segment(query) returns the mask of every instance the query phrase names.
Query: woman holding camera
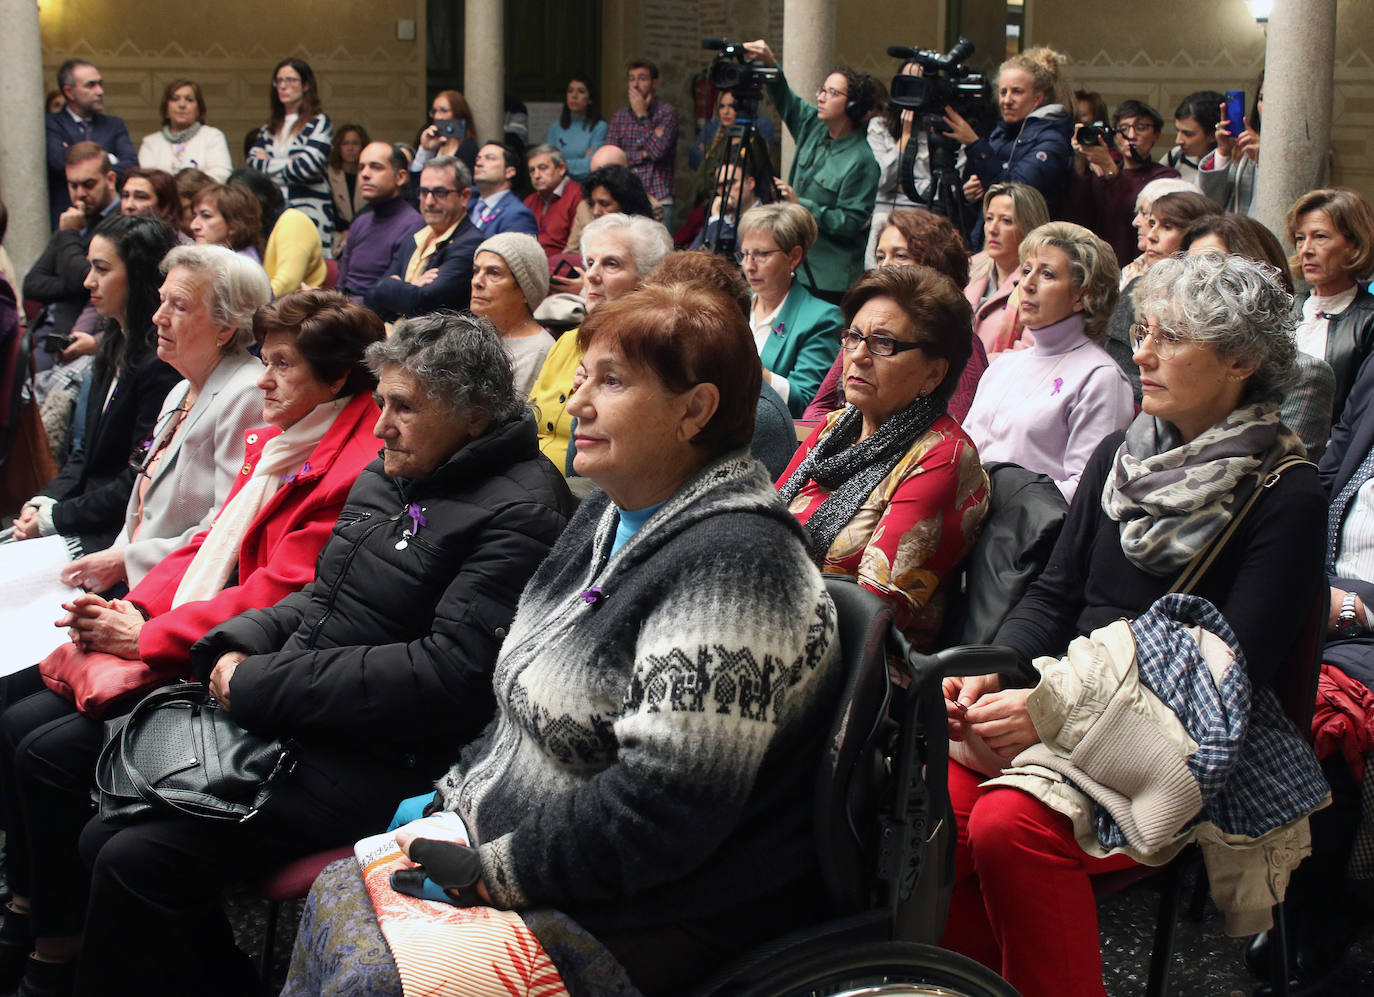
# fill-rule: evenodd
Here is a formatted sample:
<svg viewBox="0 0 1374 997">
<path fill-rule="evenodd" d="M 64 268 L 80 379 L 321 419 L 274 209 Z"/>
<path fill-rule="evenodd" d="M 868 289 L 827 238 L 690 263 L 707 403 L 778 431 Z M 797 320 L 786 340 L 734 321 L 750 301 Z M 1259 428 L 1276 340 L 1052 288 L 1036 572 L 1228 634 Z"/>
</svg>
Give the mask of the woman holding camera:
<svg viewBox="0 0 1374 997">
<path fill-rule="evenodd" d="M 848 67 L 838 67 L 828 75 L 816 94 L 817 104 L 813 107 L 792 91 L 780 69 L 768 83 L 768 92 L 797 146 L 787 183 L 777 182 L 779 199 L 803 205 L 814 216 L 820 233 L 800 277 L 814 295 L 837 305 L 846 290 L 862 273 L 870 219 L 881 173 L 861 127 L 877 103 L 875 80 Z M 776 67 L 776 57 L 765 40 L 744 43 L 745 50 L 764 67 Z"/>
<path fill-rule="evenodd" d="M 966 199 L 978 202 L 995 182 L 1020 181 L 1040 190 L 1054 216 L 1061 202 L 1071 167 L 1070 139 L 1074 122 L 1060 95 L 1065 86 L 1058 68 L 1064 56 L 1044 46 L 1010 57 L 1001 66 L 998 77 L 999 107 L 1003 118 L 986 137 L 979 136 L 971 124 L 952 108 L 945 109 L 946 133 L 963 144 L 971 176 L 963 188 Z M 974 228 L 972 243 L 975 248 L 982 246 L 982 219 Z"/>
</svg>

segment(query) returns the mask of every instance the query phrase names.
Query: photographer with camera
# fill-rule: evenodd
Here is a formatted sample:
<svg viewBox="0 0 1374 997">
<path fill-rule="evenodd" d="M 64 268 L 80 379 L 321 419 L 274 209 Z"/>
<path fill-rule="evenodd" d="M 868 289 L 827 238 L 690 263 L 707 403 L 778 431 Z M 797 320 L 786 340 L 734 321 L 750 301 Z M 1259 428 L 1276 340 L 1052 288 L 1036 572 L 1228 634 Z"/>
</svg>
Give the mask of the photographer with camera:
<svg viewBox="0 0 1374 997">
<path fill-rule="evenodd" d="M 968 202 L 979 202 L 993 183 L 1016 181 L 1028 184 L 1041 192 L 1054 216 L 1062 202 L 1071 166 L 1070 138 L 1074 123 L 1067 105 L 1067 92 L 1058 67 L 1065 57 L 1044 46 L 1011 57 L 1000 66 L 997 89 L 1002 119 L 985 138 L 980 136 L 971 124 L 952 107 L 944 115 L 946 133 L 964 146 L 971 174 L 962 190 Z M 976 250 L 982 247 L 982 221 L 980 217 L 974 225 L 970 246 Z"/>
<path fill-rule="evenodd" d="M 880 172 L 861 126 L 875 107 L 875 80 L 846 66 L 831 72 L 817 92 L 817 103 L 813 108 L 792 91 L 781 71 L 767 81 L 767 91 L 797 147 L 787 183 L 776 182 L 780 199 L 802 204 L 816 220 L 820 235 L 809 253 L 806 267 L 798 275 L 814 294 L 836 305 L 850 284 L 860 276 Z M 765 40 L 744 43 L 744 51 L 764 67 L 777 66 L 775 55 Z"/>
<path fill-rule="evenodd" d="M 1156 179 L 1179 177 L 1178 170 L 1150 159 L 1150 153 L 1162 130 L 1164 120 L 1153 107 L 1134 99 L 1122 102 L 1113 113 L 1111 127 L 1099 122 L 1077 125 L 1072 143 L 1074 155 L 1066 218 L 1088 228 L 1111 245 L 1120 266 L 1136 257 L 1137 233 L 1132 223 L 1136 214 L 1136 198 L 1146 184 Z"/>
</svg>

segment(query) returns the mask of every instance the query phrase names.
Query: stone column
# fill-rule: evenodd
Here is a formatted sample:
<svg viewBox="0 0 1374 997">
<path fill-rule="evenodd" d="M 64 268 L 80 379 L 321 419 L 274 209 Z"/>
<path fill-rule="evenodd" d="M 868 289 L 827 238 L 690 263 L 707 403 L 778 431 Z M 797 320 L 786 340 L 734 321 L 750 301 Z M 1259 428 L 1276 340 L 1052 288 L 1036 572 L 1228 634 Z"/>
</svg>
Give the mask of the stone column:
<svg viewBox="0 0 1374 997">
<path fill-rule="evenodd" d="M 465 21 L 464 95 L 471 108 L 481 140 L 503 141 L 503 104 L 505 67 L 504 54 L 504 25 L 502 0 L 465 0 Z"/>
<path fill-rule="evenodd" d="M 37 4 L 32 0 L 0 0 L 0 79 L 0 119 L 3 123 L 3 138 L 0 142 L 0 193 L 10 214 L 5 246 L 21 276 L 40 255 L 50 235 L 46 171 L 42 51 Z"/>
<path fill-rule="evenodd" d="M 1260 165 L 1252 215 L 1276 233 L 1283 234 L 1285 212 L 1300 195 L 1317 186 L 1325 174 L 1330 148 L 1337 10 L 1337 0 L 1276 0 L 1269 20 L 1265 62 L 1267 68 Z"/>
<path fill-rule="evenodd" d="M 814 93 L 827 76 L 835 61 L 834 41 L 836 26 L 835 0 L 784 0 L 784 26 L 781 53 L 782 66 L 791 88 L 806 101 L 814 103 Z M 784 178 L 788 175 L 796 147 L 784 128 L 781 173 Z"/>
</svg>

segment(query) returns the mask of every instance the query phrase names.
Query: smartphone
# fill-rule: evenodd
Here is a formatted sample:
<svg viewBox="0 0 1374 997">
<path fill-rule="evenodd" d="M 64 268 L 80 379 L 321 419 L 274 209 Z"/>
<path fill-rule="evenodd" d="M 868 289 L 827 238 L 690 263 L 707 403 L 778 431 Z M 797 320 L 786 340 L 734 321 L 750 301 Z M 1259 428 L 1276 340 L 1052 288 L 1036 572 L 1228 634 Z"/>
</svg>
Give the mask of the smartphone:
<svg viewBox="0 0 1374 997">
<path fill-rule="evenodd" d="M 1240 90 L 1227 90 L 1225 94 L 1227 119 L 1231 124 L 1230 131 L 1233 137 L 1238 136 L 1245 127 L 1245 109 L 1246 105 L 1245 92 Z"/>
<path fill-rule="evenodd" d="M 44 338 L 43 348 L 47 352 L 53 354 L 58 354 L 67 349 L 74 341 L 74 336 L 52 332 L 48 332 Z"/>
<path fill-rule="evenodd" d="M 450 119 L 436 122 L 435 127 L 440 134 L 450 138 L 455 138 L 462 139 L 466 137 L 466 121 L 459 119 Z"/>
<path fill-rule="evenodd" d="M 581 276 L 580 271 L 565 258 L 556 265 L 553 272 L 553 276 L 565 276 L 571 278 L 576 278 Z"/>
</svg>

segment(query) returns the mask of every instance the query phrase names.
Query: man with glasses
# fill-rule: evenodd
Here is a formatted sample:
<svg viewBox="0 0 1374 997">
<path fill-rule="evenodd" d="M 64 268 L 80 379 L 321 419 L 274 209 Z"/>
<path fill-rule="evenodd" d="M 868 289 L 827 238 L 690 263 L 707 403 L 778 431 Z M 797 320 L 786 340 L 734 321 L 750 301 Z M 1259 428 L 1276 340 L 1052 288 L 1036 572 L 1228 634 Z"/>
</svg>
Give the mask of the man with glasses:
<svg viewBox="0 0 1374 997">
<path fill-rule="evenodd" d="M 674 178 L 678 125 L 676 108 L 656 96 L 659 74 L 657 66 L 644 60 L 634 60 L 627 66 L 628 106 L 617 109 L 610 121 L 606 143 L 624 149 L 629 167 L 641 181 L 647 193 L 664 207 L 664 225 L 673 232 Z"/>
<path fill-rule="evenodd" d="M 51 225 L 57 230 L 59 217 L 71 204 L 65 178 L 65 153 L 68 148 L 80 142 L 93 142 L 106 151 L 117 175 L 122 177 L 124 170 L 138 164 L 137 154 L 122 117 L 103 114 L 104 84 L 98 69 L 84 60 L 72 59 L 63 63 L 57 74 L 57 81 L 66 101 L 65 108 L 47 116 L 45 121 Z"/>
<path fill-rule="evenodd" d="M 426 225 L 398 248 L 385 275 L 364 296 L 364 303 L 389 322 L 442 309 L 464 309 L 469 306 L 474 253 L 484 237 L 467 214 L 472 179 L 466 166 L 454 156 L 439 156 L 430 160 L 419 176 L 420 211 Z"/>
<path fill-rule="evenodd" d="M 1136 100 L 1125 100 L 1112 115 L 1113 134 L 1110 147 L 1106 140 L 1084 142 L 1086 125 L 1078 124 L 1072 143 L 1075 152 L 1066 217 L 1087 227 L 1110 245 L 1116 254 L 1119 266 L 1138 256 L 1137 233 L 1132 224 L 1135 216 L 1137 194 L 1153 179 L 1179 177 L 1179 172 L 1170 166 L 1152 161 L 1150 154 L 1162 131 L 1163 118 L 1152 106 Z"/>
</svg>

